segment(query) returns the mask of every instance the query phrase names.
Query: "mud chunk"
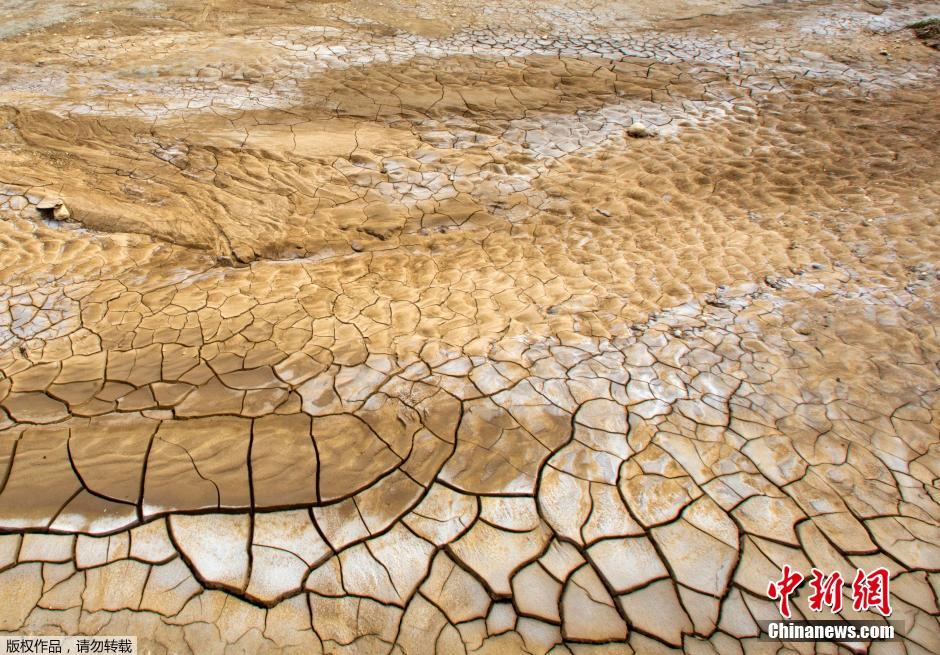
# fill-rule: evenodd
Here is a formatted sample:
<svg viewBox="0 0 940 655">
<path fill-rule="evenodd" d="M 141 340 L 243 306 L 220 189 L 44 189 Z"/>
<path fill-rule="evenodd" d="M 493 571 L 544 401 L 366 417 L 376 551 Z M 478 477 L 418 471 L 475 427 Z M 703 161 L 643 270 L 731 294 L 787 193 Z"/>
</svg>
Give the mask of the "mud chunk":
<svg viewBox="0 0 940 655">
<path fill-rule="evenodd" d="M 647 138 L 655 136 L 658 134 L 658 129 L 654 126 L 650 126 L 638 121 L 631 124 L 627 129 L 627 133 L 630 137 L 637 138 Z"/>
</svg>

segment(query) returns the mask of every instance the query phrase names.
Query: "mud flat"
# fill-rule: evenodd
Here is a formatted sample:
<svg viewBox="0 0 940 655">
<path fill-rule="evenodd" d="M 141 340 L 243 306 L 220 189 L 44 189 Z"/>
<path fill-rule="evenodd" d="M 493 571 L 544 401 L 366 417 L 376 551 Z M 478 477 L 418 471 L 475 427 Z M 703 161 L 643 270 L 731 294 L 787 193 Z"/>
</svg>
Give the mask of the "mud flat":
<svg viewBox="0 0 940 655">
<path fill-rule="evenodd" d="M 940 653 L 940 148 L 940 53 L 908 26 L 940 13 L 937 2 L 484 2 L 100 2 L 7 2 L 0 2 L 0 628 L 2 634 L 138 635 L 141 652 L 156 653 L 690 653 Z M 780 616 L 766 589 L 784 567 L 842 573 L 888 568 L 900 642 L 820 644 L 759 642 L 757 621 Z M 795 618 L 834 618 L 810 611 L 805 590 L 793 599 Z M 883 620 L 845 601 L 842 618 Z"/>
</svg>

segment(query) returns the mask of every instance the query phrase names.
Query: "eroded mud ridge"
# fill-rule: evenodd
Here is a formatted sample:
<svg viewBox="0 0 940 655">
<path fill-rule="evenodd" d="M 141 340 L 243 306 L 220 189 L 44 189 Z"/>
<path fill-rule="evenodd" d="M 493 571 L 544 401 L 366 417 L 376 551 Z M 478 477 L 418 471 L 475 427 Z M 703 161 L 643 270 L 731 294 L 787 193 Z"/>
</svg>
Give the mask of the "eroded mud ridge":
<svg viewBox="0 0 940 655">
<path fill-rule="evenodd" d="M 940 13 L 938 3 L 578 3 L 489 0 L 483 3 L 223 2 L 0 2 L 0 628 L 4 633 L 137 635 L 145 652 L 454 653 L 931 653 L 940 652 L 940 315 L 939 54 L 906 26 Z M 801 572 L 889 568 L 900 642 L 827 645 L 759 642 L 757 621 L 780 616 L 766 589 L 785 564 Z M 809 611 L 806 590 L 793 600 L 796 617 L 831 618 Z M 853 609 L 847 595 L 842 617 L 882 619 Z"/>
</svg>

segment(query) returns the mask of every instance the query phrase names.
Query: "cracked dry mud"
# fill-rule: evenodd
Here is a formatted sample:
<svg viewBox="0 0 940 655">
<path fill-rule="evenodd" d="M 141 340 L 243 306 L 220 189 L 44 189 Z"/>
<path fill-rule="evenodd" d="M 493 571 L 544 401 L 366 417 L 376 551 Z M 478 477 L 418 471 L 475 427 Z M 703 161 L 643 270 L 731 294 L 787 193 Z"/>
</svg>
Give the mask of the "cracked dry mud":
<svg viewBox="0 0 940 655">
<path fill-rule="evenodd" d="M 167 2 L 2 2 L 0 10 L 0 632 L 138 635 L 143 652 L 455 653 L 759 653 L 940 653 L 940 371 L 938 367 L 940 55 L 904 26 L 940 11 L 930 2 L 522 2 Z M 765 591 L 785 563 L 800 571 L 888 567 L 902 640 L 888 644 L 760 643 L 756 621 L 779 616 Z M 805 591 L 794 601 L 796 617 L 820 618 L 808 610 Z M 654 134 L 635 139 L 637 121 Z"/>
</svg>

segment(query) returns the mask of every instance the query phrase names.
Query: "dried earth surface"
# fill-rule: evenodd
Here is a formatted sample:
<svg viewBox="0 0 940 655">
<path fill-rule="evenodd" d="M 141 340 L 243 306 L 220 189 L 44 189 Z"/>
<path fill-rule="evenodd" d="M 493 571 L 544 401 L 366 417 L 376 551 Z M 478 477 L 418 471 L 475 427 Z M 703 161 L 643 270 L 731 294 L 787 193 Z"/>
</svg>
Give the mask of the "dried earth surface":
<svg viewBox="0 0 940 655">
<path fill-rule="evenodd" d="M 520 0 L 377 2 L 106 0 L 99 2 L 0 0 L 0 632 L 136 635 L 147 653 L 546 654 L 940 653 L 940 108 L 940 53 L 907 25 L 940 13 L 938 2 L 537 1 Z M 765 592 L 784 564 L 802 572 L 888 568 L 902 639 L 893 643 L 787 644 L 759 641 L 757 621 L 779 615 Z M 794 601 L 796 617 L 811 617 L 804 589 Z M 882 619 L 853 609 L 848 595 L 842 617 Z"/>
</svg>

